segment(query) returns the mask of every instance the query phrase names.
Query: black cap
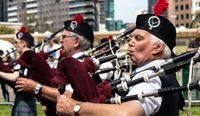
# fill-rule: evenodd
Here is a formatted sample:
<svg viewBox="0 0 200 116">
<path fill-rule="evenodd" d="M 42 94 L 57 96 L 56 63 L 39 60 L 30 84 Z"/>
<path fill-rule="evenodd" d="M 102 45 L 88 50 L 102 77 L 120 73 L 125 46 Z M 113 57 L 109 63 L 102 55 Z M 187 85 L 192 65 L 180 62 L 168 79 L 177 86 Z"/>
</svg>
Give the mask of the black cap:
<svg viewBox="0 0 200 116">
<path fill-rule="evenodd" d="M 18 32 L 16 35 L 17 39 L 23 40 L 29 43 L 33 46 L 34 46 L 34 38 L 27 32 Z"/>
<path fill-rule="evenodd" d="M 81 15 L 76 15 L 73 20 L 69 20 L 64 22 L 65 28 L 64 26 L 65 30 L 73 32 L 84 37 L 90 41 L 91 43 L 92 44 L 94 40 L 94 36 L 92 28 L 88 23 L 83 20 L 83 16 Z"/>
<path fill-rule="evenodd" d="M 176 30 L 173 24 L 167 19 L 162 16 L 157 16 L 153 14 L 141 14 L 143 15 L 138 15 L 136 21 L 136 28 L 139 29 L 145 30 L 149 32 L 162 40 L 163 40 L 170 49 L 171 51 L 176 45 Z"/>
</svg>

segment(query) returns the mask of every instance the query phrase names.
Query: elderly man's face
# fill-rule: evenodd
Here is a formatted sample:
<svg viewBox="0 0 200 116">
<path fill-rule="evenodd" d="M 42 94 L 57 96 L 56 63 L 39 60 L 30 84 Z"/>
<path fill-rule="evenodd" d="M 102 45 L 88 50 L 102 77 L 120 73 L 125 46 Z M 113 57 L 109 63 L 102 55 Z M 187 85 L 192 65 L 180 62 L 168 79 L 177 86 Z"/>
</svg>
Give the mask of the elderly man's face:
<svg viewBox="0 0 200 116">
<path fill-rule="evenodd" d="M 63 52 L 65 55 L 70 55 L 74 52 L 75 48 L 76 41 L 77 37 L 76 36 L 72 36 L 71 32 L 64 30 L 62 37 L 62 46 L 64 47 Z"/>
<path fill-rule="evenodd" d="M 148 62 L 152 60 L 153 55 L 152 54 L 153 48 L 153 44 L 151 40 L 151 34 L 149 32 L 139 29 L 137 29 L 133 32 L 132 32 L 130 36 L 131 38 L 130 42 L 128 43 L 129 47 L 129 54 L 131 58 L 132 61 L 137 65 L 143 65 L 143 64 Z"/>
</svg>

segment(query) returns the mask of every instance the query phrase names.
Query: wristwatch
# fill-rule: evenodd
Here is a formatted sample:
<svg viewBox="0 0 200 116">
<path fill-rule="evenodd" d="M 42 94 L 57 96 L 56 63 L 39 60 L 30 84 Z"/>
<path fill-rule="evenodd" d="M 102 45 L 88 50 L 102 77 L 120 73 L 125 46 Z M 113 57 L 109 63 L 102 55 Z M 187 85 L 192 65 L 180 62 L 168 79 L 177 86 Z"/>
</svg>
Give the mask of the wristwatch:
<svg viewBox="0 0 200 116">
<path fill-rule="evenodd" d="M 78 114 L 81 108 L 80 104 L 76 104 L 73 109 L 75 114 L 75 116 L 76 116 L 80 115 Z"/>
<path fill-rule="evenodd" d="M 42 85 L 38 83 L 35 88 L 34 90 L 34 94 L 38 95 L 40 93 L 43 86 Z"/>
</svg>

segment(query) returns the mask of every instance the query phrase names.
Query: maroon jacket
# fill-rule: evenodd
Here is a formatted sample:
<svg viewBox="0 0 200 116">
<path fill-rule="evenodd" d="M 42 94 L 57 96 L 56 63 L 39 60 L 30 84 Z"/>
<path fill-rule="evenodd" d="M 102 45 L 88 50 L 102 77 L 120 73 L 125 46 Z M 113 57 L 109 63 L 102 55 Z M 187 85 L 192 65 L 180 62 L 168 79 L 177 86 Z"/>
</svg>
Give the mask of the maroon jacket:
<svg viewBox="0 0 200 116">
<path fill-rule="evenodd" d="M 44 59 L 41 55 L 36 53 L 32 51 L 25 51 L 18 60 L 18 62 L 21 66 L 26 67 L 30 67 L 31 79 L 35 80 L 36 81 L 45 85 L 52 86 L 58 86 L 60 84 L 67 83 L 67 81 L 62 74 L 63 73 L 59 73 L 56 69 L 51 69 L 47 62 Z"/>
<path fill-rule="evenodd" d="M 87 69 L 83 63 L 82 63 L 76 59 L 72 57 L 65 57 L 65 59 L 61 60 L 58 65 L 58 69 L 64 74 L 67 79 L 67 80 L 71 85 L 73 89 L 72 99 L 73 98 L 77 100 L 84 101 L 97 102 L 98 98 L 98 91 L 96 87 L 95 83 L 92 79 L 88 73 Z"/>
</svg>

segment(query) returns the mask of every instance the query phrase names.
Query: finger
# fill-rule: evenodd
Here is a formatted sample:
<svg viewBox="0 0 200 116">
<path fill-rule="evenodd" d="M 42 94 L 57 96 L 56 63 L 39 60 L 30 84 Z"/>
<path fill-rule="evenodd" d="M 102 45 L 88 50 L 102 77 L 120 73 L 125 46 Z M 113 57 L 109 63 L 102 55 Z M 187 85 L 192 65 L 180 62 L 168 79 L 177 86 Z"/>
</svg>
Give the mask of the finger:
<svg viewBox="0 0 200 116">
<path fill-rule="evenodd" d="M 24 84 L 24 81 L 22 80 L 18 80 L 17 79 L 16 84 Z"/>
<path fill-rule="evenodd" d="M 62 99 L 64 95 L 59 95 L 57 98 L 57 100 Z"/>
<path fill-rule="evenodd" d="M 60 94 L 57 98 L 57 102 L 60 98 Z"/>
<path fill-rule="evenodd" d="M 18 89 L 25 87 L 22 85 L 16 85 L 15 88 Z"/>
<path fill-rule="evenodd" d="M 18 77 L 17 80 L 18 81 L 22 81 L 26 79 L 22 77 Z"/>
<path fill-rule="evenodd" d="M 56 109 L 56 114 L 60 116 L 64 116 L 64 113 L 61 107 L 60 107 Z"/>
<path fill-rule="evenodd" d="M 17 92 L 22 92 L 24 90 L 22 89 L 17 89 Z"/>
<path fill-rule="evenodd" d="M 60 114 L 61 110 L 60 105 L 58 103 L 56 106 L 56 114 L 61 115 L 61 112 Z"/>
<path fill-rule="evenodd" d="M 63 100 L 60 98 L 57 100 L 57 103 L 62 103 Z"/>
</svg>

